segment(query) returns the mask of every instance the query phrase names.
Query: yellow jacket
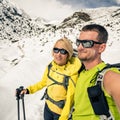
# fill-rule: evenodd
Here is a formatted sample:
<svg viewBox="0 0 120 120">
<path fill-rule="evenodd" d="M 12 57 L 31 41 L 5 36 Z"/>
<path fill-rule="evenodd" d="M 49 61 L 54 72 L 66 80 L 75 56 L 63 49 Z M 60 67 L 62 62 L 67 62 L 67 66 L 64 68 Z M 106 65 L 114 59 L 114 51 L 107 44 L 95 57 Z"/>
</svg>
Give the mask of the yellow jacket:
<svg viewBox="0 0 120 120">
<path fill-rule="evenodd" d="M 48 78 L 48 65 L 47 67 L 42 78 L 42 80 L 37 83 L 33 85 L 28 87 L 29 93 L 31 94 L 41 89 L 46 86 L 47 88 L 48 86 L 47 91 L 48 95 L 54 100 L 57 101 L 61 100 L 65 100 L 66 101 L 64 106 L 63 109 L 59 108 L 59 107 L 48 100 L 46 100 L 46 102 L 50 110 L 58 114 L 62 114 L 61 115 L 59 119 L 60 120 L 68 120 L 68 115 L 69 117 L 70 110 L 73 104 L 73 98 L 74 94 L 75 86 L 74 84 L 75 82 L 75 85 L 78 77 L 78 72 L 81 66 L 80 60 L 76 57 L 72 57 L 67 63 L 66 65 L 61 66 L 57 65 L 53 60 L 52 62 L 52 66 L 50 70 L 49 75 L 51 77 L 57 81 L 62 83 L 63 81 L 63 74 L 69 76 L 70 76 L 67 92 L 64 86 L 63 86 L 56 84 L 50 85 L 54 82 L 52 80 Z M 73 84 L 73 80 L 74 82 Z"/>
</svg>

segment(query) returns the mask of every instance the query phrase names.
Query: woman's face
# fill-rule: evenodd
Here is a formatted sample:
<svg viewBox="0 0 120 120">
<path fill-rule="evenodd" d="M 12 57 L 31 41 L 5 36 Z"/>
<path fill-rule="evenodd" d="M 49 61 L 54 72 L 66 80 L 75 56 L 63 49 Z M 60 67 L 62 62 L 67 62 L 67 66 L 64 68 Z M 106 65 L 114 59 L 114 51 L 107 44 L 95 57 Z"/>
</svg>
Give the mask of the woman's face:
<svg viewBox="0 0 120 120">
<path fill-rule="evenodd" d="M 61 66 L 66 64 L 67 63 L 68 57 L 69 56 L 67 51 L 63 48 L 63 45 L 64 43 L 60 41 L 58 42 L 57 42 L 53 49 L 53 56 L 55 63 L 56 63 Z"/>
</svg>

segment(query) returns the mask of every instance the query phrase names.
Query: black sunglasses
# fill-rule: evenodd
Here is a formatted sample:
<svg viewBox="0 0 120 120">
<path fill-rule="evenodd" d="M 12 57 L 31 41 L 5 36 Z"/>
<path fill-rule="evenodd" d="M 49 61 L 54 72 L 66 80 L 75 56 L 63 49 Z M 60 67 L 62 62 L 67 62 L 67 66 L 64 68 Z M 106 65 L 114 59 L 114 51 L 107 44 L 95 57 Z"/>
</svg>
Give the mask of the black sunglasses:
<svg viewBox="0 0 120 120">
<path fill-rule="evenodd" d="M 55 53 L 59 53 L 60 51 L 61 54 L 66 55 L 68 53 L 67 50 L 63 49 L 64 48 L 61 49 L 57 48 L 53 48 L 53 52 Z"/>
<path fill-rule="evenodd" d="M 83 47 L 86 48 L 91 48 L 95 45 L 93 44 L 103 44 L 101 42 L 97 42 L 93 40 L 81 40 L 78 39 L 76 40 L 76 44 L 78 47 L 81 43 Z"/>
</svg>

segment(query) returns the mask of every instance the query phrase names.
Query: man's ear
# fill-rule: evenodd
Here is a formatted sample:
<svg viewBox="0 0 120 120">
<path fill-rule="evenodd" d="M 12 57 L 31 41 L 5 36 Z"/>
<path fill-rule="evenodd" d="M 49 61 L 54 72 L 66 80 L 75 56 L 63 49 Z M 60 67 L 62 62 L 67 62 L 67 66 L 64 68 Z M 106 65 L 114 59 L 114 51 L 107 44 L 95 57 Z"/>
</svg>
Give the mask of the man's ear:
<svg viewBox="0 0 120 120">
<path fill-rule="evenodd" d="M 102 43 L 99 48 L 99 53 L 105 52 L 104 51 L 106 47 L 106 44 L 104 43 Z"/>
</svg>

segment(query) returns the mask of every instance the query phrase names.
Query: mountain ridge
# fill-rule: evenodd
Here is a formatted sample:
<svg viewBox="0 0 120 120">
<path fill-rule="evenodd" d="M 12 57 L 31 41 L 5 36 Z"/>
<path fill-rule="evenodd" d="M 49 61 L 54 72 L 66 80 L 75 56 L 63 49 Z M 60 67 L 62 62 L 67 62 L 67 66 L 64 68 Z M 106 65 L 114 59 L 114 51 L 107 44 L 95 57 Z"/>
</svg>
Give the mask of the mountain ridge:
<svg viewBox="0 0 120 120">
<path fill-rule="evenodd" d="M 3 2 L 6 0 L 2 0 L 0 3 L 0 8 L 2 12 L 0 14 L 0 22 L 2 23 L 0 26 L 1 29 L 0 34 L 0 38 L 1 40 L 5 40 L 6 39 L 11 41 L 12 42 L 16 42 L 22 38 L 27 38 L 35 36 L 40 36 L 40 35 L 45 33 L 46 32 L 52 32 L 54 35 L 58 30 L 64 32 L 62 31 L 66 32 L 61 34 L 72 33 L 70 33 L 71 29 L 74 29 L 79 30 L 82 26 L 82 25 L 90 23 L 98 23 L 103 25 L 106 27 L 107 27 L 114 24 L 113 23 L 111 20 L 111 19 L 117 23 L 115 24 L 120 24 L 119 20 L 120 13 L 120 7 L 107 7 L 91 9 L 80 9 L 80 10 L 75 12 L 70 16 L 66 17 L 62 22 L 56 25 L 54 24 L 46 23 L 48 22 L 44 19 L 39 17 L 35 19 L 30 18 L 30 16 L 21 9 L 19 9 L 15 6 L 12 5 L 8 2 Z M 103 21 L 99 22 L 101 18 L 102 20 Z M 114 20 L 114 18 L 117 19 L 118 19 L 118 20 Z M 104 23 L 101 22 L 104 21 Z M 68 34 L 66 35 L 69 36 Z M 18 40 L 15 39 L 17 38 Z M 79 29 L 78 28 L 79 26 Z"/>
<path fill-rule="evenodd" d="M 108 46 L 108 50 L 109 50 L 114 47 L 114 49 L 118 50 L 119 49 L 120 39 L 120 27 L 119 29 L 120 23 L 120 7 L 107 7 L 92 9 L 79 9 L 81 10 L 75 12 L 70 16 L 67 17 L 62 21 L 58 24 L 51 24 L 44 19 L 39 17 L 35 19 L 30 18 L 30 16 L 21 9 L 11 4 L 5 0 L 0 1 L 0 52 L 1 56 L 0 57 L 1 63 L 2 65 L 0 70 L 0 74 L 4 74 L 8 69 L 16 65 L 27 55 L 34 51 L 37 51 L 37 54 L 41 53 L 44 51 L 44 47 L 48 45 L 49 47 L 58 39 L 65 36 L 71 39 L 74 48 L 76 48 L 75 42 L 77 38 L 82 27 L 87 24 L 91 24 L 94 23 L 103 25 L 108 31 L 109 33 L 109 40 L 107 44 Z M 114 46 L 115 42 L 116 42 L 118 46 Z M 39 45 L 39 49 L 37 48 Z M 11 56 L 8 55 L 11 54 Z"/>
</svg>

